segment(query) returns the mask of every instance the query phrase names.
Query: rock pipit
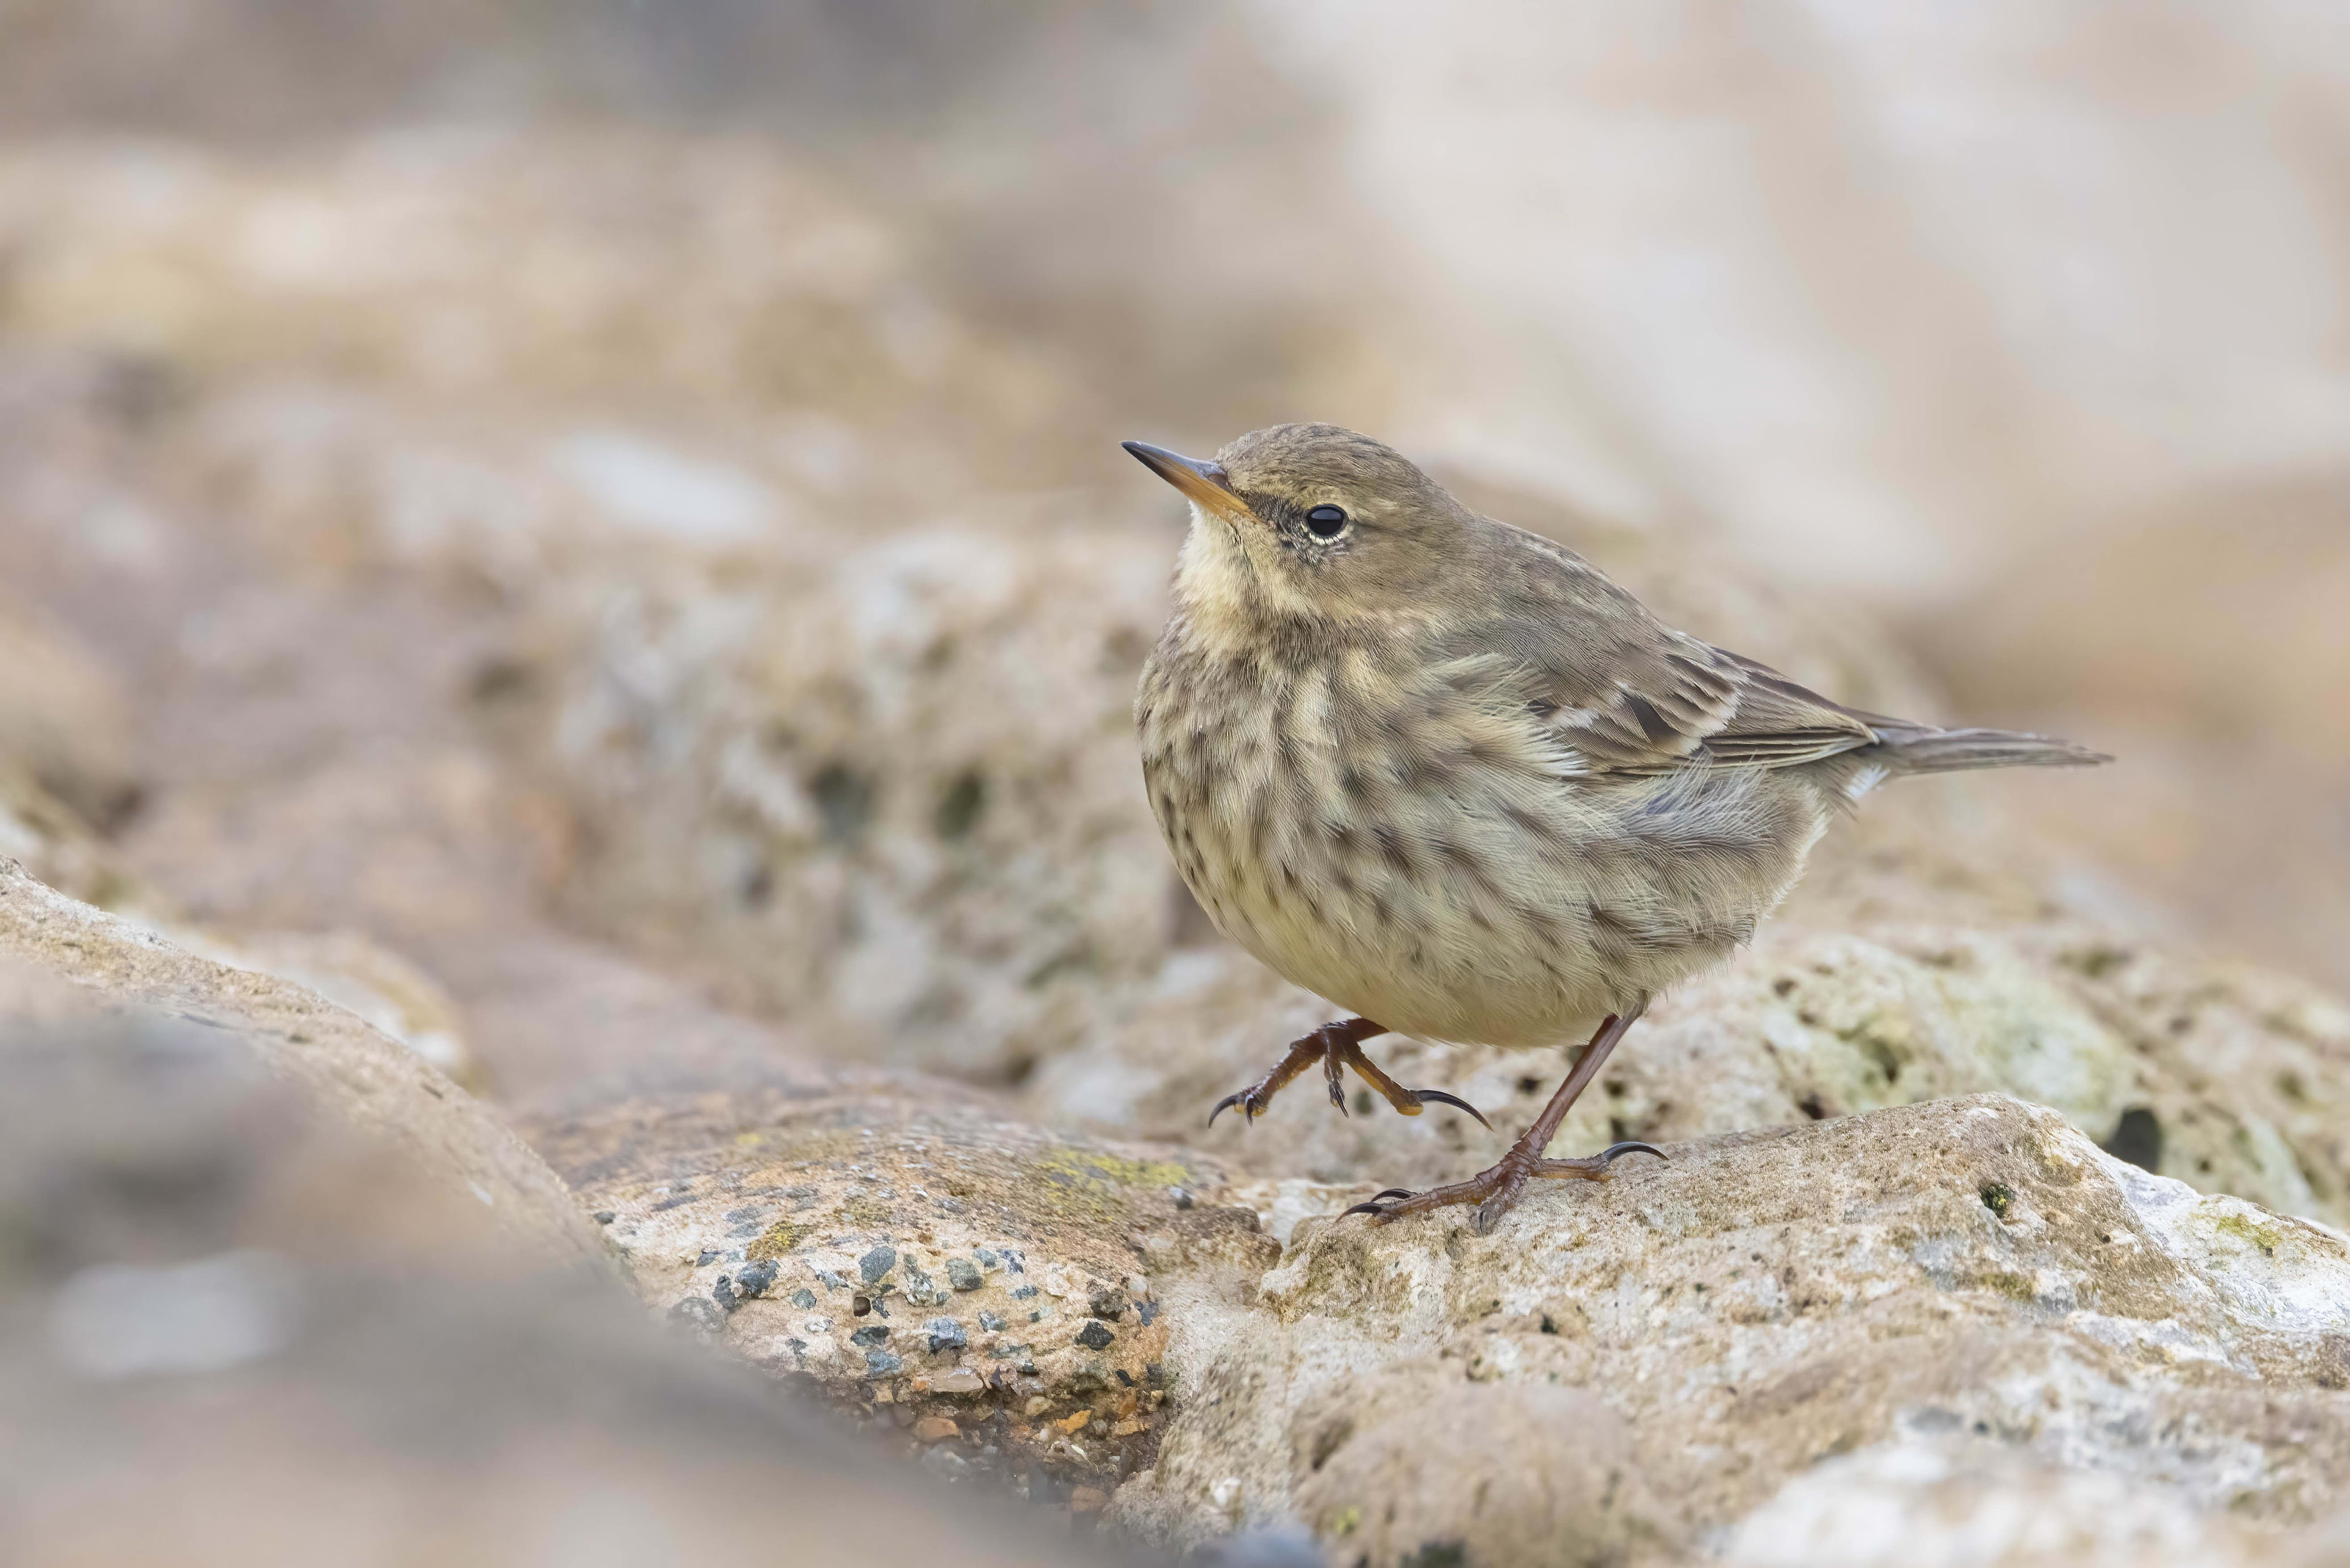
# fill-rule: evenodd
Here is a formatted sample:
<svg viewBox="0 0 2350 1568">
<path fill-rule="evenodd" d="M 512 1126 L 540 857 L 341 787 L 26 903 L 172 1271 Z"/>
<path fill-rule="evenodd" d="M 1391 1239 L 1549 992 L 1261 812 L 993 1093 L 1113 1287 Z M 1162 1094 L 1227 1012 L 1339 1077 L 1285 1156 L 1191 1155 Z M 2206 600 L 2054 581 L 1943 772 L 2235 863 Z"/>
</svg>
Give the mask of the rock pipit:
<svg viewBox="0 0 2350 1568">
<path fill-rule="evenodd" d="M 1175 576 L 1175 612 L 1142 674 L 1135 710 L 1149 800 L 1185 882 L 1219 929 L 1292 981 L 1357 1014 L 1302 1037 L 1259 1082 L 1223 1101 L 1253 1120 L 1280 1089 L 1319 1061 L 1343 1113 L 1342 1069 L 1351 1067 L 1403 1115 L 1452 1096 L 1401 1086 L 1369 1061 L 1361 1042 L 1391 1030 L 1435 1041 L 1510 1046 L 1589 1042 L 1537 1120 L 1495 1166 L 1468 1181 L 1419 1194 L 1393 1189 L 1359 1208 L 1381 1219 L 1473 1201 L 1481 1231 L 1513 1204 L 1532 1176 L 1603 1179 L 1613 1158 L 1648 1146 L 1622 1143 L 1585 1159 L 1543 1158 L 1564 1116 L 1653 996 L 1731 956 L 1787 893 L 1831 819 L 1888 776 L 1998 766 L 2086 764 L 2107 759 L 2061 741 L 1982 729 L 1948 730 L 1842 707 L 1758 663 L 1673 630 L 1574 551 L 1468 510 L 1392 449 L 1335 425 L 1293 423 L 1243 436 L 1207 462 L 1134 441 L 1126 447 L 1191 503 L 1192 521 Z"/>
</svg>

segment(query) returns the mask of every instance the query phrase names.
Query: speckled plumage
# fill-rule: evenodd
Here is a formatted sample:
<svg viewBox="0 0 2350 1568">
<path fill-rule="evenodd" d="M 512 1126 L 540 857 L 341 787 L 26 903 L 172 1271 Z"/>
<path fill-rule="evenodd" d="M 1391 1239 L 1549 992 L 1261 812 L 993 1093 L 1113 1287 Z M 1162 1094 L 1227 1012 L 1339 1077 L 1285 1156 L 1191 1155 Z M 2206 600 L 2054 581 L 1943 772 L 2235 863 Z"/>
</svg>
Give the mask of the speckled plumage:
<svg viewBox="0 0 2350 1568">
<path fill-rule="evenodd" d="M 1731 956 L 1794 885 L 1809 850 L 1839 811 L 1895 773 L 2102 760 L 2062 742 L 1992 731 L 1947 731 L 1844 708 L 1756 663 L 1669 628 L 1589 563 L 1557 544 L 1470 512 L 1391 449 L 1335 425 L 1281 425 L 1241 438 L 1205 465 L 1148 447 L 1129 448 L 1192 501 L 1193 520 L 1175 576 L 1175 611 L 1143 673 L 1135 709 L 1149 797 L 1186 884 L 1221 930 L 1291 981 L 1388 1029 L 1431 1039 L 1513 1046 L 1578 1041 L 1610 1015 L 1628 1021 L 1659 992 Z"/>
<path fill-rule="evenodd" d="M 1236 441 L 1218 459 L 1253 520 L 1199 508 L 1176 577 L 1176 610 L 1143 673 L 1135 710 L 1149 798 L 1186 883 L 1220 929 L 1292 981 L 1397 1030 L 1433 1039 L 1516 1046 L 1565 1041 L 1732 953 L 1786 894 L 1832 815 L 1877 776 L 1904 767 L 1903 739 L 1946 733 L 1853 713 L 1748 661 L 1664 628 L 1632 597 L 1565 546 L 1469 512 L 1397 453 L 1335 426 L 1283 426 Z M 1293 521 L 1324 500 L 1348 512 L 1348 535 L 1326 544 Z M 2016 760 L 2075 760 L 2035 740 Z M 1384 545 L 1403 560 L 1365 559 Z"/>
</svg>

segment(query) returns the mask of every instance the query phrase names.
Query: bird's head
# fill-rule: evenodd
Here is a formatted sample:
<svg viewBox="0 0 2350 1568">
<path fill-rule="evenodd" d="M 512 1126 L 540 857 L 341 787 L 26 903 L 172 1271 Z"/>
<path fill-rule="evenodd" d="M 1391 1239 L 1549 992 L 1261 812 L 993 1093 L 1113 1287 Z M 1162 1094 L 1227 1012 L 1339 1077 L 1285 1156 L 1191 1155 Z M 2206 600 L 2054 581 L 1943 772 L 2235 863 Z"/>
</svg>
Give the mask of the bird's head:
<svg viewBox="0 0 2350 1568">
<path fill-rule="evenodd" d="M 1206 462 L 1133 441 L 1124 447 L 1186 497 L 1193 518 L 1177 576 L 1177 596 L 1189 611 L 1248 623 L 1303 619 L 1344 625 L 1425 613 L 1441 594 L 1471 515 L 1407 458 L 1376 441 L 1336 425 L 1295 422 L 1243 435 Z"/>
</svg>

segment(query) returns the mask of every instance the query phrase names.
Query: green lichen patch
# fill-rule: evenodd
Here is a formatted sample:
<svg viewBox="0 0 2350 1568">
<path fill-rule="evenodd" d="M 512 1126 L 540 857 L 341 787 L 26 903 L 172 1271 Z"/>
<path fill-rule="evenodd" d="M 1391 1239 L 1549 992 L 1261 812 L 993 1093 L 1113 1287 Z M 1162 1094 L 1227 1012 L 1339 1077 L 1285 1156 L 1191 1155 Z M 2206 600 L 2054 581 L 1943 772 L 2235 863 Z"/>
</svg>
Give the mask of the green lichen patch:
<svg viewBox="0 0 2350 1568">
<path fill-rule="evenodd" d="M 1184 1166 L 1171 1161 L 1153 1161 L 1118 1156 L 1104 1151 L 1062 1147 L 1047 1150 L 1025 1162 L 1053 1208 L 1102 1217 L 1115 1213 L 1128 1196 L 1138 1189 L 1182 1186 L 1193 1180 Z"/>
<path fill-rule="evenodd" d="M 770 1226 L 745 1248 L 745 1260 L 751 1262 L 777 1259 L 786 1256 L 812 1232 L 812 1228 L 785 1219 Z"/>
<path fill-rule="evenodd" d="M 2230 1236 L 2257 1249 L 2265 1256 L 2274 1257 L 2277 1246 L 2284 1240 L 2282 1231 L 2275 1226 L 2263 1223 L 2243 1213 L 2232 1212 L 2213 1222 L 2212 1229 L 2217 1232 Z"/>
</svg>

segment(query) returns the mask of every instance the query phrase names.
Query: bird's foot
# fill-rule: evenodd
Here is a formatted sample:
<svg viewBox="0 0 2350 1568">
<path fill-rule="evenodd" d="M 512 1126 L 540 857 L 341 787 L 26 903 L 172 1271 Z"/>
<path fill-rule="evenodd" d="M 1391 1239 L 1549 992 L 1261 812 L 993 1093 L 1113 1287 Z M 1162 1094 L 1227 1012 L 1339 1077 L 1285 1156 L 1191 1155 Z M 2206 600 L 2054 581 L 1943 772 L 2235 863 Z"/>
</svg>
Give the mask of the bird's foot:
<svg viewBox="0 0 2350 1568">
<path fill-rule="evenodd" d="M 1327 1023 L 1292 1043 L 1284 1057 L 1255 1084 L 1220 1101 L 1210 1114 L 1210 1126 L 1224 1109 L 1239 1106 L 1249 1122 L 1265 1111 L 1275 1095 L 1318 1061 L 1323 1064 L 1331 1103 L 1347 1115 L 1344 1073 L 1349 1067 L 1401 1115 L 1419 1116 L 1426 1104 L 1445 1104 L 1465 1111 L 1490 1128 L 1486 1116 L 1467 1102 L 1441 1090 L 1406 1088 L 1384 1073 L 1361 1049 L 1360 1042 L 1386 1032 L 1382 1025 L 1359 1018 Z"/>
<path fill-rule="evenodd" d="M 1645 1153 L 1667 1159 L 1660 1149 L 1638 1141 L 1618 1142 L 1593 1157 L 1553 1160 L 1528 1151 L 1523 1138 L 1494 1166 L 1467 1180 L 1415 1194 L 1409 1189 L 1390 1189 L 1343 1212 L 1342 1216 L 1367 1212 L 1382 1223 L 1410 1214 L 1465 1204 L 1478 1205 L 1472 1227 L 1484 1235 L 1516 1204 L 1529 1180 L 1536 1177 L 1598 1181 L 1607 1179 L 1612 1162 L 1630 1153 Z"/>
</svg>

